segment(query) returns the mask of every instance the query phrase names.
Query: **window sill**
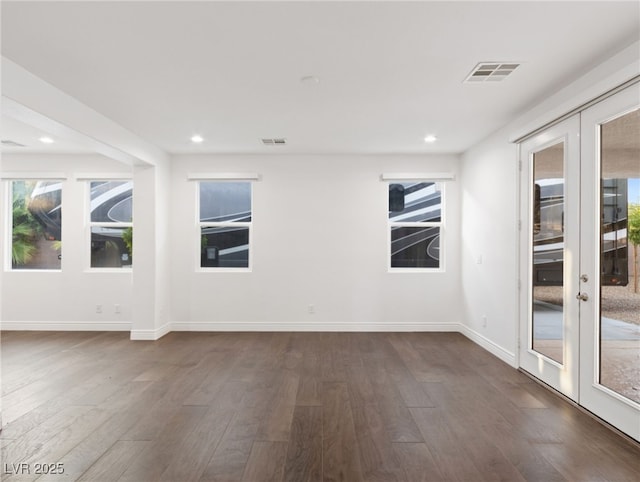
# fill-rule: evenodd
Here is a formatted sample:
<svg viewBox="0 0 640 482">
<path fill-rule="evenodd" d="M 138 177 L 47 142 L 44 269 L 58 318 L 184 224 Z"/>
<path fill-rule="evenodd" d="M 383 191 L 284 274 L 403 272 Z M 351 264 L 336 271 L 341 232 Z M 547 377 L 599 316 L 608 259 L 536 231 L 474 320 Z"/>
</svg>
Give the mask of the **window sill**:
<svg viewBox="0 0 640 482">
<path fill-rule="evenodd" d="M 5 273 L 62 273 L 62 269 L 16 269 L 10 268 L 5 270 Z"/>
<path fill-rule="evenodd" d="M 388 268 L 386 272 L 396 274 L 417 273 L 445 273 L 446 271 L 442 268 Z"/>
<path fill-rule="evenodd" d="M 130 274 L 133 272 L 133 268 L 129 267 L 130 268 L 89 268 L 84 270 L 84 273 L 94 274 L 99 273 L 97 274 L 103 273 L 101 274 L 108 273 L 117 273 Z"/>
<path fill-rule="evenodd" d="M 253 268 L 219 268 L 211 267 L 209 268 L 198 268 L 194 271 L 197 273 L 205 273 L 203 274 L 212 273 L 251 273 Z"/>
</svg>

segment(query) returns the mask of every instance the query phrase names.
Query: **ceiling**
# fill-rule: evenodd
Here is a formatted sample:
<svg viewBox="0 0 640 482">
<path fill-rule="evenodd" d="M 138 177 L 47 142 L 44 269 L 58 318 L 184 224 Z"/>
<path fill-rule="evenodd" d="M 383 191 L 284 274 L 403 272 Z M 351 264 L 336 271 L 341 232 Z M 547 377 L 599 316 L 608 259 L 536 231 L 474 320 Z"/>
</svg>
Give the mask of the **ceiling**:
<svg viewBox="0 0 640 482">
<path fill-rule="evenodd" d="M 47 132 L 39 128 L 24 123 L 6 115 L 0 116 L 0 127 L 1 137 L 3 141 L 2 152 L 13 152 L 48 153 L 52 152 L 59 153 L 86 153 L 88 149 L 73 142 L 54 136 Z M 4 145 L 8 141 L 19 144 L 19 146 Z M 40 139 L 51 139 L 52 143 L 45 143 Z"/>
<path fill-rule="evenodd" d="M 203 2 L 25 2 L 2 1 L 2 55 L 167 152 L 250 153 L 387 153 L 462 152 L 640 37 L 640 2 L 567 2 Z M 522 64 L 502 82 L 463 83 L 478 62 L 514 62 Z M 285 146 L 263 146 L 262 138 L 287 138 Z M 194 133 L 205 138 L 198 146 L 189 141 Z M 435 144 L 423 142 L 428 133 L 439 137 Z M 318 81 L 301 81 L 304 76 L 315 76 Z M 30 148 L 2 149 L 22 153 Z M 58 142 L 49 149 L 60 149 Z"/>
</svg>

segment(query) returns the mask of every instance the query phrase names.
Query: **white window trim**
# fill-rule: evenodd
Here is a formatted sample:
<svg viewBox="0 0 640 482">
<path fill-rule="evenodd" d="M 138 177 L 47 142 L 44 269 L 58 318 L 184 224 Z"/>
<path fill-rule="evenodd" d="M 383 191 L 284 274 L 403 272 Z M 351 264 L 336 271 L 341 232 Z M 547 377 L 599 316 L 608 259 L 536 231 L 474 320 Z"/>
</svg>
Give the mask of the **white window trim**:
<svg viewBox="0 0 640 482">
<path fill-rule="evenodd" d="M 25 171 L 15 172 L 4 172 L 0 175 L 0 179 L 4 181 L 25 180 L 59 181 L 64 181 L 68 179 L 67 175 L 65 173 L 57 172 L 45 172 Z"/>
<path fill-rule="evenodd" d="M 133 222 L 126 223 L 116 222 L 111 223 L 99 222 L 91 222 L 91 182 L 98 181 L 133 181 L 130 175 L 119 177 L 116 175 L 106 175 L 94 174 L 87 177 L 78 175 L 75 179 L 85 183 L 85 245 L 88 249 L 85 250 L 86 254 L 85 259 L 85 273 L 116 273 L 131 274 L 133 270 L 133 264 L 119 268 L 113 267 L 91 267 L 91 235 L 93 227 L 124 228 L 133 227 Z"/>
<path fill-rule="evenodd" d="M 434 174 L 428 176 L 424 174 L 414 174 L 403 173 L 399 174 L 385 174 L 381 175 L 381 180 L 385 181 L 385 195 L 388 196 L 389 190 L 389 185 L 393 182 L 410 181 L 433 182 L 439 184 L 441 195 L 441 218 L 440 222 L 392 222 L 387 215 L 387 269 L 388 273 L 442 273 L 446 272 L 446 249 L 444 249 L 446 240 L 446 184 L 443 180 L 453 180 L 455 175 L 451 174 L 445 178 L 443 174 Z M 392 267 L 391 262 L 392 234 L 392 227 L 440 227 L 440 249 L 439 267 L 435 268 L 415 267 L 417 268 L 405 267 Z"/>
<path fill-rule="evenodd" d="M 122 173 L 106 173 L 96 172 L 94 173 L 78 173 L 73 176 L 74 180 L 79 181 L 133 181 L 133 176 L 129 173 L 124 172 Z"/>
<path fill-rule="evenodd" d="M 195 252 L 195 273 L 250 273 L 253 269 L 253 204 L 254 200 L 253 191 L 253 181 L 259 179 L 257 173 L 255 178 L 247 177 L 247 174 L 242 174 L 243 177 L 236 177 L 234 173 L 229 173 L 225 174 L 198 174 L 199 177 L 188 178 L 196 182 L 195 197 L 195 238 L 197 242 Z M 248 182 L 250 186 L 251 196 L 251 222 L 200 222 L 200 188 L 201 182 L 210 182 L 208 181 L 223 182 Z M 204 227 L 246 227 L 249 233 L 248 256 L 248 266 L 235 268 L 229 267 L 205 267 L 201 266 L 201 229 Z"/>
<path fill-rule="evenodd" d="M 256 173 L 227 172 L 227 173 L 187 173 L 187 181 L 226 181 L 224 180 L 233 181 L 256 181 L 261 179 L 260 174 Z"/>
<path fill-rule="evenodd" d="M 13 215 L 12 209 L 13 203 L 13 182 L 24 180 L 53 181 L 60 181 L 61 185 L 67 179 L 65 175 L 58 173 L 47 173 L 19 172 L 14 172 L 10 173 L 3 173 L 1 179 L 3 186 L 6 210 L 3 214 L 5 220 L 3 228 L 5 233 L 3 247 L 5 252 L 4 273 L 61 273 L 63 269 L 64 257 L 62 256 L 63 248 L 61 251 L 60 268 L 50 269 L 20 269 L 13 268 L 12 261 L 12 251 L 13 237 L 12 239 Z M 63 203 L 64 189 L 61 192 L 61 207 Z"/>
<path fill-rule="evenodd" d="M 381 181 L 414 181 L 435 182 L 450 181 L 455 180 L 455 174 L 450 172 L 444 172 L 440 173 L 385 173 L 381 174 Z"/>
</svg>

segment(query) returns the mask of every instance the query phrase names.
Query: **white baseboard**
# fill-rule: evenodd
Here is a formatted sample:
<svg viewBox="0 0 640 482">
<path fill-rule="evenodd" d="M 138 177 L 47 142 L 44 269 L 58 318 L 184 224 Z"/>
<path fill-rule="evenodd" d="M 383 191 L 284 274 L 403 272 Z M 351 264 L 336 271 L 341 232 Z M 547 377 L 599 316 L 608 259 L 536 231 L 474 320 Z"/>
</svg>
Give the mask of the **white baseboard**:
<svg viewBox="0 0 640 482">
<path fill-rule="evenodd" d="M 516 369 L 518 366 L 515 354 L 508 351 L 474 330 L 465 325 L 460 324 L 459 332 L 495 356 Z"/>
<path fill-rule="evenodd" d="M 461 324 L 457 323 L 425 323 L 421 322 L 381 323 L 328 322 L 206 322 L 171 322 L 170 331 L 218 332 L 227 331 L 248 332 L 284 332 L 288 331 L 297 332 L 459 332 Z"/>
<path fill-rule="evenodd" d="M 157 329 L 147 330 L 131 330 L 130 339 L 138 341 L 154 341 L 159 339 L 167 334 L 172 331 L 171 328 L 171 324 L 168 323 L 163 326 Z"/>
<path fill-rule="evenodd" d="M 80 322 L 36 321 L 38 322 L 20 321 L 2 321 L 0 324 L 0 331 L 131 331 L 131 322 L 92 322 L 88 321 Z"/>
<path fill-rule="evenodd" d="M 476 331 L 461 323 L 441 323 L 411 322 L 391 323 L 316 322 L 170 322 L 157 329 L 145 330 L 131 330 L 131 322 L 36 322 L 2 321 L 0 325 L 0 331 L 130 331 L 130 340 L 141 340 L 154 341 L 173 331 L 180 332 L 284 332 L 288 331 L 297 332 L 459 332 L 503 361 L 513 367 L 518 366 L 515 354 L 503 348 Z"/>
</svg>

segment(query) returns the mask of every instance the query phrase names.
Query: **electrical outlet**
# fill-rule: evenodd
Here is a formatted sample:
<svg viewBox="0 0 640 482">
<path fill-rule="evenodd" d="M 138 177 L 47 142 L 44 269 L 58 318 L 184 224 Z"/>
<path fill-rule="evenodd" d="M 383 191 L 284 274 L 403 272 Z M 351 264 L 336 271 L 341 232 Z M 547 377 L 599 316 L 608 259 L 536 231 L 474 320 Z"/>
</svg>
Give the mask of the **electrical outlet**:
<svg viewBox="0 0 640 482">
<path fill-rule="evenodd" d="M 311 305 L 308 305 L 308 313 L 310 314 L 314 314 L 315 312 L 315 306 L 313 304 L 309 304 Z"/>
<path fill-rule="evenodd" d="M 102 305 L 98 304 L 97 306 L 96 304 L 96 313 L 101 314 L 102 312 Z"/>
<path fill-rule="evenodd" d="M 119 304 L 115 304 L 114 309 L 115 314 L 120 314 L 121 312 L 121 305 Z"/>
<path fill-rule="evenodd" d="M 488 316 L 484 315 L 482 317 L 482 327 L 487 327 L 487 317 Z"/>
</svg>

